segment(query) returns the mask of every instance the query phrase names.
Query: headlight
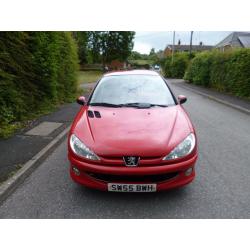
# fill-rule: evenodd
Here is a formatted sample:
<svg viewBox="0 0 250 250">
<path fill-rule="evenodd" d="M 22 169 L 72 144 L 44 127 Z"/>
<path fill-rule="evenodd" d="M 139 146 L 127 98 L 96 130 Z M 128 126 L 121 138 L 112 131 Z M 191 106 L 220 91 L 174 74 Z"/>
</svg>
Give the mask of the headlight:
<svg viewBox="0 0 250 250">
<path fill-rule="evenodd" d="M 87 159 L 94 160 L 99 160 L 101 159 L 82 142 L 81 141 L 78 137 L 73 134 L 72 134 L 70 138 L 70 146 L 73 151 L 76 155 L 81 156 Z"/>
<path fill-rule="evenodd" d="M 170 160 L 175 159 L 186 156 L 187 155 L 191 153 L 195 146 L 195 137 L 193 133 L 192 133 L 189 135 L 177 146 L 166 156 L 162 159 L 165 160 Z"/>
</svg>

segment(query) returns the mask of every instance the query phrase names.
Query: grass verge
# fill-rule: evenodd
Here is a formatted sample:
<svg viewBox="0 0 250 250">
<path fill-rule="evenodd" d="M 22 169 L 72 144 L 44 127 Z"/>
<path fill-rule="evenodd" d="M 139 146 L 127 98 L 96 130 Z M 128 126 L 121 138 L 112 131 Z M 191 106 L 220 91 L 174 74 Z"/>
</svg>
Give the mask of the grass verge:
<svg viewBox="0 0 250 250">
<path fill-rule="evenodd" d="M 0 138 L 6 139 L 12 136 L 13 136 L 16 131 L 25 127 L 33 121 L 33 120 L 38 118 L 44 115 L 46 115 L 55 111 L 60 105 L 61 104 L 58 104 L 56 105 L 48 101 L 48 102 L 43 103 L 37 111 L 31 113 L 22 119 L 22 121 L 19 121 L 7 124 L 2 124 L 0 127 Z"/>
<path fill-rule="evenodd" d="M 103 72 L 99 71 L 79 71 L 78 74 L 78 84 L 86 83 L 90 83 L 95 82 L 103 75 Z"/>
</svg>

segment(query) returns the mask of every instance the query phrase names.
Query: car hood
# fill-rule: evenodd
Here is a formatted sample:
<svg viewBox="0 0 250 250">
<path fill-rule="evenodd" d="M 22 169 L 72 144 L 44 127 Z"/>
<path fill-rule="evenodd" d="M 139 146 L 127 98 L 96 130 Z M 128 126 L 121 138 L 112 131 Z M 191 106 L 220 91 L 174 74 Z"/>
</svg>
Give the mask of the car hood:
<svg viewBox="0 0 250 250">
<path fill-rule="evenodd" d="M 192 126 L 185 111 L 180 105 L 165 108 L 157 107 L 148 109 L 126 108 L 87 107 L 81 111 L 73 126 L 72 132 L 99 156 L 123 156 L 125 155 L 154 157 L 166 155 L 192 131 Z M 100 113 L 100 118 L 88 116 L 88 111 L 96 111 Z"/>
</svg>

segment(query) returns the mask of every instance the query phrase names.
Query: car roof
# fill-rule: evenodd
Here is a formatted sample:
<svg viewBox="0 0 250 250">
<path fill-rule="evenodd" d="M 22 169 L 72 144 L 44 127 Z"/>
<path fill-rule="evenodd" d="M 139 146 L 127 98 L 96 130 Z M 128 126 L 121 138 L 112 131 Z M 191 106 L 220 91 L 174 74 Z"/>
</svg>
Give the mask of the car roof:
<svg viewBox="0 0 250 250">
<path fill-rule="evenodd" d="M 158 76 L 160 75 L 156 72 L 151 70 L 124 70 L 126 71 L 122 71 L 110 72 L 103 75 L 106 76 L 110 76 L 127 75 L 149 75 Z"/>
</svg>

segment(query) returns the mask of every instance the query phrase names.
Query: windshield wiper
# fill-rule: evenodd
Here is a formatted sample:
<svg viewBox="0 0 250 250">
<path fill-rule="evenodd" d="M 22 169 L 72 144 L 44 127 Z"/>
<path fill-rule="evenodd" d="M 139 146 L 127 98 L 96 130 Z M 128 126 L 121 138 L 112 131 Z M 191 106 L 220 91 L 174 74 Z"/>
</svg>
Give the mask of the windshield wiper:
<svg viewBox="0 0 250 250">
<path fill-rule="evenodd" d="M 120 104 L 116 104 L 101 102 L 97 102 L 99 103 L 91 103 L 88 105 L 93 106 L 97 106 L 112 107 L 122 107 L 122 105 Z"/>
<path fill-rule="evenodd" d="M 154 106 L 164 107 L 168 107 L 168 105 L 160 104 L 150 104 L 152 108 Z"/>
<path fill-rule="evenodd" d="M 123 106 L 121 107 L 131 107 L 142 108 L 142 109 L 146 108 L 150 108 L 155 106 L 164 107 L 169 107 L 166 105 L 157 104 L 145 103 L 126 103 L 121 105 Z"/>
<path fill-rule="evenodd" d="M 163 107 L 167 107 L 167 105 L 156 104 L 144 103 L 138 103 L 140 102 L 133 103 L 117 104 L 108 103 L 104 102 L 100 102 L 96 103 L 91 103 L 88 105 L 92 106 L 96 106 L 113 107 L 117 108 L 122 107 L 132 107 L 144 109 L 146 108 L 150 108 L 156 106 Z"/>
</svg>

